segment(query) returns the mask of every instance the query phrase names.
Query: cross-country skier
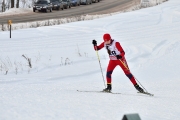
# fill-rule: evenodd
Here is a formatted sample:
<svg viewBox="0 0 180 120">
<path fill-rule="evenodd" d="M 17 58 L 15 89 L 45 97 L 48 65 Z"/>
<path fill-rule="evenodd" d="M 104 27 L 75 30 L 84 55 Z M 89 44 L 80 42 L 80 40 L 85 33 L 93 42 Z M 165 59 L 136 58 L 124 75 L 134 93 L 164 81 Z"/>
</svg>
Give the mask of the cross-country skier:
<svg viewBox="0 0 180 120">
<path fill-rule="evenodd" d="M 94 44 L 94 49 L 97 50 L 99 50 L 103 48 L 106 48 L 109 55 L 110 61 L 109 59 L 109 64 L 108 64 L 106 76 L 107 84 L 107 88 L 103 89 L 103 91 L 107 92 L 111 92 L 112 87 L 111 82 L 111 76 L 115 67 L 118 65 L 121 67 L 125 74 L 130 80 L 134 86 L 139 92 L 143 93 L 144 91 L 137 83 L 134 77 L 131 73 L 129 69 L 128 65 L 125 58 L 125 53 L 119 42 L 116 41 L 112 39 L 111 38 L 110 34 L 107 33 L 103 35 L 104 42 L 102 42 L 98 47 L 97 45 L 97 41 L 95 40 L 92 41 L 93 46 Z"/>
</svg>

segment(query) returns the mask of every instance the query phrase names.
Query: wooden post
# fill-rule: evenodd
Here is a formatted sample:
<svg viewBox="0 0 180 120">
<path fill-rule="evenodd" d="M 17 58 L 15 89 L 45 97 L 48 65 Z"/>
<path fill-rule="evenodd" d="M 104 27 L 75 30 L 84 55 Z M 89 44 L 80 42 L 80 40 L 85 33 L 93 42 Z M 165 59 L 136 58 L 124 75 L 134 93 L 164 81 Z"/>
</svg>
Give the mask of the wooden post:
<svg viewBox="0 0 180 120">
<path fill-rule="evenodd" d="M 11 28 L 12 20 L 8 20 L 8 24 L 10 27 L 10 39 L 11 37 Z"/>
</svg>

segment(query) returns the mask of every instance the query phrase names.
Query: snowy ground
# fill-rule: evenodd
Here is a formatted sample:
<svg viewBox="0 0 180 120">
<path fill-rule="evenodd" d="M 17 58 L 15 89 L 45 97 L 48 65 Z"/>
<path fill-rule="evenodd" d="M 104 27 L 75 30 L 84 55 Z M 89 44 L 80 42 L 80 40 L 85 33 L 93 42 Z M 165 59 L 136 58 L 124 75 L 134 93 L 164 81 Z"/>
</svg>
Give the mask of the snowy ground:
<svg viewBox="0 0 180 120">
<path fill-rule="evenodd" d="M 12 8 L 10 9 L 5 12 L 0 12 L 0 16 L 13 15 L 27 13 L 33 13 L 32 8 Z"/>
<path fill-rule="evenodd" d="M 180 66 L 179 62 L 180 56 L 179 52 L 180 48 L 180 0 L 171 0 L 160 5 L 153 7 L 126 13 L 122 13 L 107 17 L 93 20 L 77 22 L 47 27 L 31 28 L 12 31 L 12 39 L 9 38 L 9 31 L 0 32 L 0 120 L 48 120 L 56 119 L 66 120 L 102 120 L 106 119 L 117 120 L 121 120 L 124 114 L 138 113 L 142 120 L 180 120 L 180 111 L 179 80 L 179 72 Z M 98 91 L 103 89 L 104 85 L 99 65 L 96 54 L 91 43 L 92 39 L 96 39 L 99 45 L 102 41 L 102 35 L 107 32 L 110 33 L 113 38 L 121 43 L 126 53 L 126 57 L 131 71 L 135 76 L 148 91 L 156 95 L 153 97 L 138 94 L 131 83 L 118 66 L 113 73 L 113 92 L 119 92 L 122 94 L 88 93 L 78 92 L 75 90 Z M 105 49 L 98 52 L 100 57 L 102 68 L 105 77 L 108 61 L 108 57 Z M 28 61 L 22 55 L 31 59 L 32 69 L 28 65 Z"/>
</svg>

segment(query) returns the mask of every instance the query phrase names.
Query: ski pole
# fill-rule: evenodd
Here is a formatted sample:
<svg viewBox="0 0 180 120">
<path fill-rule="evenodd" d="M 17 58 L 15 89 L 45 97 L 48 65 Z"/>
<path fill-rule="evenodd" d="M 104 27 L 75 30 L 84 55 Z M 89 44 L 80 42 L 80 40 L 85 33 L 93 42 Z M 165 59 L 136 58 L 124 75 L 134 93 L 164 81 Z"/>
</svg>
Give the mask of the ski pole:
<svg viewBox="0 0 180 120">
<path fill-rule="evenodd" d="M 105 88 L 106 88 L 105 82 L 102 69 L 100 59 L 97 48 L 97 46 L 95 46 L 96 52 L 98 59 L 100 67 L 103 80 Z"/>
<path fill-rule="evenodd" d="M 139 84 L 139 85 L 143 87 L 145 91 L 146 90 L 148 92 L 138 80 L 135 76 L 131 73 Z M 122 60 L 119 59 L 120 61 L 126 68 L 127 69 L 130 71 L 129 69 Z"/>
</svg>

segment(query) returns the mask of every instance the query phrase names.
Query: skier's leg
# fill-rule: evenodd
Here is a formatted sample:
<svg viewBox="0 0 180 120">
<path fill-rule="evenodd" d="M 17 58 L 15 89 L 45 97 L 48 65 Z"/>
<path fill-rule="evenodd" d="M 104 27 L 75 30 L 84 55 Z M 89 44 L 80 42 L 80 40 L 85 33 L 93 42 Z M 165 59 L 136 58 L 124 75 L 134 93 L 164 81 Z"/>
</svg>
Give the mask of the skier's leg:
<svg viewBox="0 0 180 120">
<path fill-rule="evenodd" d="M 116 67 L 116 62 L 113 61 L 115 60 L 110 60 L 107 68 L 106 78 L 107 82 L 107 88 L 106 88 L 102 91 L 110 92 L 112 88 L 111 83 L 112 79 L 111 81 L 111 76 L 115 67 Z"/>
<path fill-rule="evenodd" d="M 107 80 L 107 84 L 111 84 L 111 80 L 112 82 L 111 77 L 111 76 L 113 72 L 113 71 L 117 64 L 115 64 L 117 63 L 113 61 L 115 60 L 110 60 L 107 68 L 106 78 Z"/>
<path fill-rule="evenodd" d="M 132 75 L 128 66 L 125 58 L 123 58 L 120 62 L 120 64 L 119 64 L 122 69 L 127 77 L 128 77 L 136 89 L 140 92 L 144 92 L 144 91 L 137 83 L 134 76 Z M 123 63 L 122 64 L 122 62 L 123 62 Z"/>
<path fill-rule="evenodd" d="M 131 73 L 127 63 L 124 57 L 123 59 L 122 57 L 121 61 L 118 61 L 119 64 L 122 69 L 127 77 L 129 78 L 133 85 L 137 84 L 137 83 L 134 77 Z M 122 64 L 122 62 L 123 62 L 123 63 Z"/>
</svg>

